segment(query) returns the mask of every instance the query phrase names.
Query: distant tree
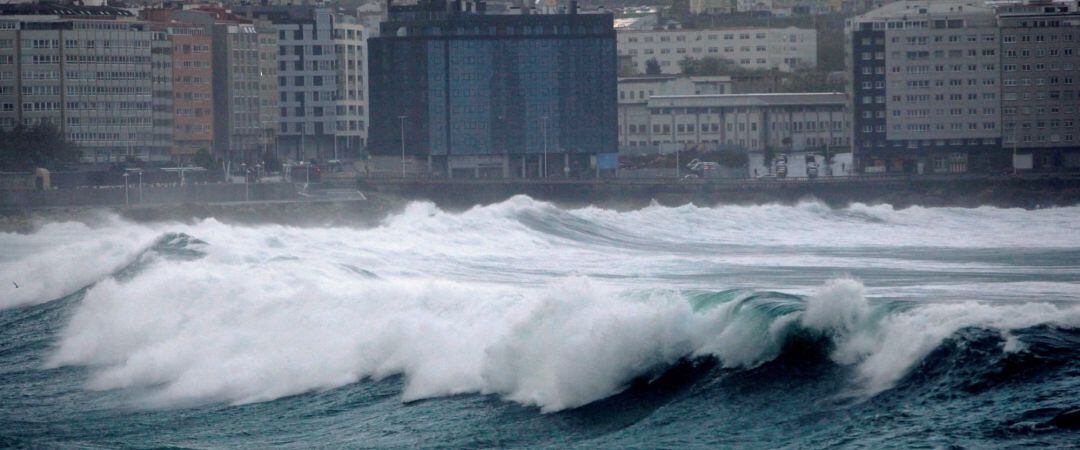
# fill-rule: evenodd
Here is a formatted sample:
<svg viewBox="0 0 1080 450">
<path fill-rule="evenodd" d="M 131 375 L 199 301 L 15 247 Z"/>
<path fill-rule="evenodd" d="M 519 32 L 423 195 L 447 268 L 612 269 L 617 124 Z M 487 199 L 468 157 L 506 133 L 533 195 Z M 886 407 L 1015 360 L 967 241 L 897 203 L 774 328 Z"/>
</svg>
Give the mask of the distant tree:
<svg viewBox="0 0 1080 450">
<path fill-rule="evenodd" d="M 660 63 L 654 57 L 646 62 L 646 75 L 658 75 L 662 74 Z"/>
<path fill-rule="evenodd" d="M 61 130 L 50 122 L 45 121 L 31 127 L 19 125 L 10 130 L 0 132 L 0 170 L 17 171 L 29 170 L 38 167 L 54 169 L 78 162 L 82 152 L 66 140 Z"/>
<path fill-rule="evenodd" d="M 768 174 L 773 174 L 773 161 L 776 155 L 775 150 L 771 145 L 766 145 L 763 154 L 763 162 L 766 168 Z M 790 142 L 790 138 L 785 138 L 784 142 L 787 146 Z"/>
<path fill-rule="evenodd" d="M 202 167 L 208 169 L 215 167 L 215 163 L 213 158 L 209 152 L 206 148 L 200 148 L 196 153 L 193 158 L 192 162 L 197 166 Z"/>
<path fill-rule="evenodd" d="M 690 16 L 690 0 L 671 0 L 671 4 L 663 13 L 663 18 L 667 18 L 679 20 L 681 21 Z"/>
<path fill-rule="evenodd" d="M 741 76 L 768 73 L 769 69 L 747 69 L 739 65 L 733 61 L 725 58 L 713 57 L 696 58 L 686 57 L 678 63 L 683 74 L 693 76 Z"/>
</svg>

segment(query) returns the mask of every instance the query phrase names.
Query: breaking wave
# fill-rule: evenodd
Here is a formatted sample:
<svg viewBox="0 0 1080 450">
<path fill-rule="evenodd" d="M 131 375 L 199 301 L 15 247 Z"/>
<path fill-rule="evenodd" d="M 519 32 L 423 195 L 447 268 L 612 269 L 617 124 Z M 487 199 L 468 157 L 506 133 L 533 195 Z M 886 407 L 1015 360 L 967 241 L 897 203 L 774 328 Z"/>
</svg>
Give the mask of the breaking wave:
<svg viewBox="0 0 1080 450">
<path fill-rule="evenodd" d="M 1038 339 L 1024 334 L 1038 326 L 1069 331 L 1080 327 L 1080 310 L 1074 302 L 990 302 L 974 296 L 961 301 L 911 302 L 869 295 L 860 280 L 845 276 L 826 276 L 783 293 L 750 288 L 722 289 L 712 280 L 730 267 L 777 264 L 802 265 L 809 270 L 842 258 L 833 254 L 793 254 L 785 247 L 820 248 L 834 253 L 877 248 L 1066 249 L 1076 247 L 1080 226 L 1071 208 L 1027 212 L 997 209 L 932 209 L 858 205 L 837 211 L 815 202 L 789 206 L 651 207 L 626 213 L 597 208 L 567 210 L 524 197 L 459 213 L 445 212 L 428 203 L 415 203 L 374 229 L 333 228 L 241 227 L 208 220 L 193 224 L 134 225 L 116 219 L 98 227 L 72 223 L 48 225 L 30 236 L 0 235 L 0 243 L 11 249 L 0 263 L 0 274 L 19 282 L 19 288 L 3 286 L 0 309 L 46 302 L 88 287 L 69 312 L 43 367 L 87 366 L 87 389 L 132 391 L 143 405 L 161 407 L 219 402 L 254 403 L 401 374 L 405 401 L 467 393 L 490 394 L 549 412 L 580 407 L 617 394 L 638 381 L 656 379 L 686 361 L 713 360 L 722 371 L 748 371 L 782 358 L 795 342 L 814 342 L 832 365 L 847 369 L 850 395 L 865 398 L 902 386 L 904 380 L 930 373 L 943 350 L 975 329 L 1001 338 L 991 341 L 1000 354 L 1024 353 Z M 879 257 L 851 262 L 853 268 L 872 266 L 910 270 L 912 262 Z M 1076 292 L 1066 273 L 1063 280 L 1041 286 L 1051 292 Z M 763 255 L 745 251 L 751 245 L 774 249 Z M 989 259 L 975 268 L 991 271 L 999 262 Z"/>
</svg>

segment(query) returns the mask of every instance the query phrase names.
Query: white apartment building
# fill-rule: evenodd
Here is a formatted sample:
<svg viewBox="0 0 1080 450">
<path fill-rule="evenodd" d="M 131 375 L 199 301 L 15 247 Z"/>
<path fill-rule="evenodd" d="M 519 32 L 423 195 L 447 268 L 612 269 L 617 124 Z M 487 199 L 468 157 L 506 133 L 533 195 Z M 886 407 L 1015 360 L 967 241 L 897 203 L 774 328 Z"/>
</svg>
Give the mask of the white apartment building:
<svg viewBox="0 0 1080 450">
<path fill-rule="evenodd" d="M 260 7 L 253 10 L 254 15 L 270 21 L 278 34 L 278 51 L 277 56 L 279 108 L 278 151 L 297 160 L 320 159 L 332 155 L 337 124 L 335 99 L 337 95 L 337 60 L 333 35 L 333 16 L 328 8 L 283 7 Z"/>
<path fill-rule="evenodd" d="M 305 6 L 262 6 L 242 10 L 271 22 L 278 33 L 277 65 L 280 120 L 277 134 L 279 151 L 295 160 L 328 160 L 358 155 L 367 142 L 366 55 L 367 29 L 354 17 L 332 13 L 328 8 Z"/>
<path fill-rule="evenodd" d="M 151 58 L 151 32 L 146 24 L 135 21 L 129 12 L 115 8 L 66 7 L 28 5 L 25 14 L 0 16 L 0 128 L 10 128 L 19 123 L 30 126 L 46 120 L 59 127 L 69 141 L 83 150 L 83 161 L 100 163 L 121 162 L 128 156 L 146 159 L 153 140 Z M 93 13 L 94 19 L 78 19 L 70 16 Z"/>
<path fill-rule="evenodd" d="M 967 172 L 973 165 L 982 167 L 994 165 L 992 159 L 1000 159 L 1001 118 L 1000 35 L 993 10 L 976 0 L 942 0 L 932 2 L 910 0 L 894 2 L 849 21 L 848 57 L 853 105 L 854 138 L 860 157 L 868 172 Z"/>
<path fill-rule="evenodd" d="M 711 57 L 727 59 L 746 69 L 773 69 L 788 72 L 804 67 L 815 67 L 817 63 L 817 37 L 815 29 L 783 28 L 736 28 L 697 30 L 683 30 L 619 31 L 617 35 L 618 55 L 632 58 L 638 73 L 645 74 L 649 60 L 656 59 L 663 74 L 681 74 L 679 62 L 685 58 L 699 58 Z"/>
<path fill-rule="evenodd" d="M 367 98 L 366 93 L 367 81 L 367 47 L 368 29 L 353 17 L 338 14 L 335 18 L 333 35 L 337 60 L 336 127 L 335 149 L 340 152 L 345 149 L 355 156 L 358 151 L 366 147 L 367 135 Z"/>
<path fill-rule="evenodd" d="M 1073 0 L 1014 0 L 994 2 L 1001 31 L 1002 53 L 1002 144 L 1013 153 L 1013 168 L 1020 170 L 1075 170 L 1080 167 L 1080 37 L 1080 2 Z"/>
</svg>

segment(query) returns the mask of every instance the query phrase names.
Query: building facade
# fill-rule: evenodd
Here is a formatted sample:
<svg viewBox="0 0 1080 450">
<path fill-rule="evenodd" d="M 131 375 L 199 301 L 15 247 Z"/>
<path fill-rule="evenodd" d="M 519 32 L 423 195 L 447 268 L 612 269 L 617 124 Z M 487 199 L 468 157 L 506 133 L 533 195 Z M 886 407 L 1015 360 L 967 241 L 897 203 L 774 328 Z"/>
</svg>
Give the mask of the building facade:
<svg viewBox="0 0 1080 450">
<path fill-rule="evenodd" d="M 331 13 L 330 9 L 310 6 L 262 6 L 244 8 L 240 11 L 272 23 L 277 35 L 279 47 L 276 52 L 279 113 L 277 136 L 279 150 L 294 160 L 324 160 L 359 156 L 366 144 L 366 29 L 353 17 Z"/>
<path fill-rule="evenodd" d="M 238 165 L 242 163 L 254 164 L 263 160 L 266 154 L 278 152 L 275 147 L 278 124 L 278 94 L 277 71 L 278 33 L 268 22 L 236 14 L 229 10 L 213 7 L 201 7 L 196 9 L 172 11 L 171 16 L 174 20 L 199 26 L 209 31 L 211 39 L 210 51 L 212 71 L 213 125 L 213 153 L 216 158 Z"/>
<path fill-rule="evenodd" d="M 277 136 L 279 150 L 295 160 L 321 159 L 333 150 L 336 127 L 337 62 L 333 37 L 333 17 L 329 9 L 300 6 L 277 6 L 273 7 L 258 7 L 242 10 L 271 23 L 277 37 L 278 46 L 276 53 L 279 117 Z"/>
<path fill-rule="evenodd" d="M 1080 168 L 1080 120 L 1076 117 L 1080 111 L 1080 1 L 1039 1 L 1025 0 L 995 3 L 1001 36 L 1002 100 L 1002 137 L 1005 147 L 1013 153 L 1014 167 L 1020 170 L 1075 170 Z"/>
<path fill-rule="evenodd" d="M 168 32 L 161 27 L 151 24 L 153 39 L 151 43 L 152 75 L 153 141 L 150 154 L 169 157 L 173 146 L 174 109 L 173 105 L 172 44 L 168 37 Z"/>
<path fill-rule="evenodd" d="M 1008 165 L 1007 156 L 1001 150 L 1001 117 L 1000 36 L 993 10 L 976 0 L 946 0 L 931 2 L 907 0 L 892 3 L 849 21 L 847 52 L 853 119 L 853 138 L 860 167 L 865 173 L 955 173 L 998 170 Z"/>
<path fill-rule="evenodd" d="M 788 94 L 716 94 L 694 95 L 654 95 L 643 104 L 628 106 L 626 123 L 622 124 L 622 140 L 630 152 L 668 152 L 687 149 L 788 153 L 799 152 L 844 153 L 850 148 L 847 96 L 842 93 L 792 93 Z"/>
<path fill-rule="evenodd" d="M 710 95 L 734 93 L 731 77 L 724 76 L 708 77 L 659 76 L 621 77 L 618 82 L 619 136 L 620 153 L 651 153 L 659 150 L 650 140 L 642 140 L 637 137 L 631 138 L 632 134 L 638 134 L 638 127 L 647 122 L 649 113 L 647 106 L 649 98 L 654 96 L 687 95 Z"/>
<path fill-rule="evenodd" d="M 374 155 L 410 155 L 427 160 L 433 172 L 449 176 L 510 177 L 583 176 L 599 166 L 599 155 L 617 153 L 617 56 L 612 14 L 580 14 L 572 7 L 568 14 L 485 14 L 486 4 L 425 0 L 416 5 L 391 7 L 389 20 L 381 24 L 380 37 L 369 39 L 370 106 L 369 149 Z"/>
<path fill-rule="evenodd" d="M 337 60 L 337 87 L 335 107 L 337 121 L 334 147 L 339 150 L 336 159 L 343 155 L 356 156 L 367 147 L 367 50 L 368 28 L 352 17 L 340 15 L 336 16 L 334 32 L 334 49 Z"/>
<path fill-rule="evenodd" d="M 0 8 L 0 127 L 9 128 L 19 124 L 31 126 L 46 120 L 59 127 L 69 141 L 82 150 L 83 162 L 107 164 L 133 159 L 150 160 L 159 156 L 151 153 L 154 146 L 152 95 L 151 31 L 146 24 L 136 21 L 129 11 L 114 8 L 22 4 Z"/>
<path fill-rule="evenodd" d="M 766 69 L 790 72 L 800 68 L 811 68 L 817 66 L 817 35 L 815 29 L 783 28 L 739 28 L 696 30 L 681 30 L 619 31 L 618 36 L 618 54 L 632 57 L 638 73 L 646 75 L 649 60 L 656 60 L 663 74 L 681 74 L 679 62 L 686 58 L 702 59 L 707 57 L 720 58 L 732 61 L 740 67 L 748 69 Z"/>
</svg>

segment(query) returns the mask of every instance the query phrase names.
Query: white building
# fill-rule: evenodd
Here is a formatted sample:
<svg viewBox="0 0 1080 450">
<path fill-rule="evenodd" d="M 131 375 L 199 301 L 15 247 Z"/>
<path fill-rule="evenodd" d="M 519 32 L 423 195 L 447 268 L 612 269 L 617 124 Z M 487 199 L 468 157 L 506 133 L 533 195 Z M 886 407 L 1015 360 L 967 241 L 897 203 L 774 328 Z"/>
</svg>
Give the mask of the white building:
<svg viewBox="0 0 1080 450">
<path fill-rule="evenodd" d="M 355 157 L 366 145 L 367 136 L 366 79 L 366 48 L 367 30 L 355 17 L 333 14 L 329 8 L 306 6 L 262 6 L 251 8 L 251 14 L 270 21 L 278 34 L 277 62 L 280 121 L 277 133 L 279 151 L 295 160 L 325 160 Z"/>
<path fill-rule="evenodd" d="M 9 11 L 9 15 L 0 16 L 0 128 L 7 129 L 19 124 L 31 126 L 46 120 L 59 127 L 69 141 L 83 150 L 83 162 L 121 162 L 129 156 L 147 160 L 153 140 L 151 34 L 147 24 L 136 21 L 129 12 L 115 8 L 42 5 L 24 5 L 25 9 Z M 94 19 L 80 19 L 78 15 L 94 15 Z"/>
<path fill-rule="evenodd" d="M 681 74 L 679 62 L 685 58 L 698 58 L 713 57 L 729 60 L 746 69 L 774 69 L 787 72 L 804 67 L 815 67 L 817 63 L 817 37 L 815 29 L 783 28 L 739 28 L 696 30 L 661 30 L 641 31 L 627 30 L 618 32 L 618 55 L 633 58 L 634 65 L 639 73 L 645 74 L 649 60 L 656 59 L 663 74 Z"/>
<path fill-rule="evenodd" d="M 835 154 L 848 151 L 850 144 L 846 93 L 785 93 L 774 94 L 654 95 L 643 104 L 628 105 L 624 112 L 626 120 L 620 122 L 620 137 L 625 149 L 630 153 L 669 152 L 678 149 L 698 148 L 708 150 L 735 150 L 751 152 L 771 151 L 781 153 L 804 151 Z"/>
<path fill-rule="evenodd" d="M 895 172 L 964 172 L 998 166 L 1006 155 L 1001 152 L 1001 63 L 999 31 L 994 12 L 979 0 L 941 0 L 932 2 L 908 0 L 895 2 L 848 21 L 846 54 L 850 76 L 855 143 L 861 165 L 870 173 Z"/>
<path fill-rule="evenodd" d="M 334 34 L 335 53 L 337 58 L 336 133 L 335 149 L 340 153 L 334 157 L 339 158 L 344 150 L 355 156 L 358 150 L 365 148 L 367 139 L 367 56 L 366 44 L 368 36 L 368 29 L 351 16 L 335 15 Z"/>
</svg>

